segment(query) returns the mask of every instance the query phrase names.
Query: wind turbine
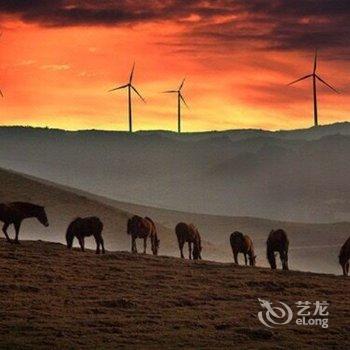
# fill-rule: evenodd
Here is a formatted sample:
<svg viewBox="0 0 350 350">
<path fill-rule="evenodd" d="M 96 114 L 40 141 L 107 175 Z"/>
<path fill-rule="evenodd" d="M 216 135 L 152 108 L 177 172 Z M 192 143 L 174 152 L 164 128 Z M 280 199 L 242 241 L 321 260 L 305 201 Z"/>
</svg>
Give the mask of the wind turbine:
<svg viewBox="0 0 350 350">
<path fill-rule="evenodd" d="M 128 107 L 129 127 L 129 132 L 132 132 L 132 102 L 131 98 L 132 90 L 137 94 L 144 103 L 146 103 L 146 101 L 145 100 L 133 85 L 132 83 L 134 72 L 135 67 L 135 63 L 134 63 L 130 74 L 129 81 L 127 84 L 114 88 L 108 91 L 109 92 L 110 92 L 121 89 L 127 88 L 128 90 Z"/>
<path fill-rule="evenodd" d="M 288 84 L 289 85 L 291 85 L 300 81 L 308 78 L 312 78 L 313 86 L 313 95 L 314 115 L 314 126 L 318 126 L 318 119 L 317 98 L 317 83 L 316 85 L 317 80 L 321 82 L 329 88 L 335 92 L 339 94 L 339 92 L 326 82 L 316 73 L 317 65 L 317 51 L 316 49 L 315 53 L 313 71 L 312 73 L 302 77 Z"/>
<path fill-rule="evenodd" d="M 182 89 L 185 81 L 185 79 L 183 79 L 178 89 L 179 90 L 170 90 L 162 92 L 164 93 L 177 93 L 178 107 L 178 133 L 181 133 L 181 102 L 183 102 L 187 108 L 189 108 L 181 92 Z"/>
</svg>

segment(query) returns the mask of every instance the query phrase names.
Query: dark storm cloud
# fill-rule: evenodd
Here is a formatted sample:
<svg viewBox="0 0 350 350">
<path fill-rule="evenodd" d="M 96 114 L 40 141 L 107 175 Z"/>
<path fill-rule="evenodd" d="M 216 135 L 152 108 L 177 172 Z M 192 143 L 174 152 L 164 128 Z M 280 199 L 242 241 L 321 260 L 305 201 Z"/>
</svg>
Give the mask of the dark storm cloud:
<svg viewBox="0 0 350 350">
<path fill-rule="evenodd" d="M 151 1 L 129 0 L 124 1 L 96 0 L 0 0 L 0 13 L 5 16 L 16 17 L 25 22 L 36 23 L 43 26 L 58 26 L 100 25 L 109 26 L 132 25 L 139 23 L 161 21 L 173 21 L 187 26 L 187 37 L 195 37 L 202 42 L 211 41 L 232 47 L 243 42 L 247 44 L 265 49 L 276 49 L 280 50 L 303 49 L 313 47 L 342 48 L 346 50 L 350 43 L 350 1 L 346 0 L 238 0 L 155 0 Z M 194 22 L 186 21 L 190 18 L 195 18 Z M 188 45 L 185 39 L 183 45 Z"/>
</svg>

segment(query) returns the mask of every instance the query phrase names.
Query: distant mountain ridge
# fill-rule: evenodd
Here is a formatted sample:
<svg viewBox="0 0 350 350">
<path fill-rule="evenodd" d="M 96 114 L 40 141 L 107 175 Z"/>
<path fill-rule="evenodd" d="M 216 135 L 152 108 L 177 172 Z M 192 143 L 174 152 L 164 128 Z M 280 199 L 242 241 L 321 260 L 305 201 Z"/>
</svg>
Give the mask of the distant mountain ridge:
<svg viewBox="0 0 350 350">
<path fill-rule="evenodd" d="M 350 221 L 350 185 L 348 179 L 350 168 L 350 123 L 345 122 L 308 129 L 285 131 L 239 130 L 179 134 L 163 131 L 142 131 L 134 133 L 106 131 L 79 131 L 75 132 L 44 128 L 0 127 L 0 166 L 87 191 L 117 200 L 157 207 L 199 213 L 234 216 L 253 216 L 280 220 L 316 222 Z"/>
</svg>

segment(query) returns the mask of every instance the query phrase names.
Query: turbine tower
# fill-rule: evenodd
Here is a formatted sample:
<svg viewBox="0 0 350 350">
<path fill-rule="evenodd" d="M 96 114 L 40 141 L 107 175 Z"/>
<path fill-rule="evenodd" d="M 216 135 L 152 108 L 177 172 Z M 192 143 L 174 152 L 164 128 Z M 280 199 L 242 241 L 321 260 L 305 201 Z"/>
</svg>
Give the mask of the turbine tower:
<svg viewBox="0 0 350 350">
<path fill-rule="evenodd" d="M 132 83 L 134 72 L 135 67 L 135 63 L 134 63 L 130 74 L 129 81 L 127 84 L 114 88 L 108 91 L 109 92 L 110 92 L 121 89 L 127 88 L 128 90 L 128 108 L 129 128 L 129 132 L 133 132 L 132 123 L 133 119 L 132 118 L 132 94 L 132 90 L 137 94 L 144 103 L 146 103 L 146 101 L 145 100 L 133 85 Z"/>
<path fill-rule="evenodd" d="M 177 93 L 178 111 L 178 133 L 181 133 L 181 102 L 183 102 L 187 108 L 189 108 L 181 92 L 182 89 L 185 81 L 185 79 L 183 79 L 183 80 L 178 89 L 179 90 L 170 90 L 162 92 L 164 93 Z"/>
<path fill-rule="evenodd" d="M 289 85 L 291 85 L 300 81 L 308 78 L 312 78 L 313 88 L 313 96 L 314 116 L 314 126 L 318 126 L 318 118 L 317 97 L 317 80 L 321 82 L 336 93 L 340 93 L 339 92 L 326 82 L 316 73 L 317 65 L 317 51 L 316 49 L 315 53 L 313 71 L 312 73 L 302 77 L 288 84 Z"/>
</svg>

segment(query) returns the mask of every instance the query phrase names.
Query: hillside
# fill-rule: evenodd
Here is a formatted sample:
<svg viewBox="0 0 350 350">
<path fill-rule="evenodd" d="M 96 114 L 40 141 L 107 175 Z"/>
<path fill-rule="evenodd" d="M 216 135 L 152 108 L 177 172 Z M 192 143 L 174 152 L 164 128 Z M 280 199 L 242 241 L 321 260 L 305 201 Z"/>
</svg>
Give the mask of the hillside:
<svg viewBox="0 0 350 350">
<path fill-rule="evenodd" d="M 340 123 L 311 129 L 272 132 L 261 130 L 234 130 L 217 132 L 178 134 L 162 131 L 140 132 L 132 134 L 121 132 L 87 131 L 71 132 L 56 130 L 14 127 L 0 128 L 0 166 L 120 201 L 181 211 L 215 215 L 263 217 L 275 220 L 320 223 L 350 220 L 350 186 L 348 182 L 350 149 L 350 123 Z"/>
<path fill-rule="evenodd" d="M 203 248 L 203 258 L 223 262 L 232 262 L 231 250 L 228 242 L 230 233 L 235 230 L 239 230 L 250 235 L 253 239 L 257 256 L 257 265 L 262 266 L 267 266 L 265 249 L 266 239 L 271 229 L 284 228 L 288 233 L 290 241 L 290 269 L 327 273 L 341 274 L 341 270 L 337 258 L 340 247 L 350 234 L 350 223 L 344 222 L 329 224 L 309 224 L 277 221 L 247 217 L 234 217 L 203 215 L 155 208 L 116 201 L 89 193 L 60 185 L 0 169 L 0 180 L 2 184 L 0 191 L 0 202 L 22 200 L 41 204 L 46 207 L 50 223 L 50 228 L 44 228 L 34 219 L 24 221 L 21 230 L 21 239 L 38 239 L 57 242 L 64 242 L 64 237 L 67 225 L 75 216 L 99 215 L 104 223 L 104 232 L 106 248 L 110 250 L 130 250 L 130 239 L 126 234 L 126 226 L 127 218 L 134 214 L 152 217 L 156 222 L 161 241 L 160 254 L 178 256 L 178 248 L 173 226 L 182 221 L 194 223 L 200 230 L 204 241 Z M 94 240 L 91 238 L 86 240 L 87 247 L 94 248 Z M 143 242 L 138 241 L 140 250 Z"/>
<path fill-rule="evenodd" d="M 60 244 L 27 241 L 18 246 L 9 244 L 0 239 L 0 349 L 70 349 L 74 348 L 95 349 L 137 348 L 148 349 L 173 349 L 177 348 L 216 349 L 238 348 L 245 349 L 312 349 L 350 349 L 349 320 L 350 301 L 348 294 L 350 280 L 347 278 L 307 273 L 272 271 L 260 268 L 248 268 L 205 261 L 197 262 L 183 261 L 177 258 L 146 256 L 120 252 L 97 256 L 92 252 L 69 251 Z M 312 302 L 325 300 L 329 302 L 329 329 L 318 326 L 297 326 L 294 322 L 271 329 L 263 326 L 256 316 L 261 309 L 257 298 L 261 298 L 274 302 L 283 301 L 291 307 L 299 300 Z"/>
</svg>

